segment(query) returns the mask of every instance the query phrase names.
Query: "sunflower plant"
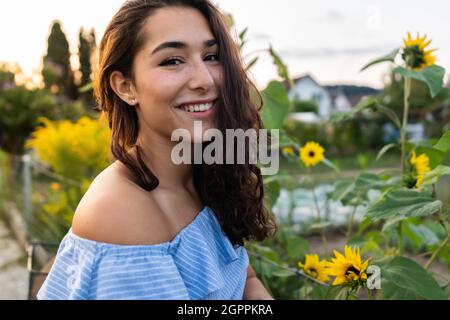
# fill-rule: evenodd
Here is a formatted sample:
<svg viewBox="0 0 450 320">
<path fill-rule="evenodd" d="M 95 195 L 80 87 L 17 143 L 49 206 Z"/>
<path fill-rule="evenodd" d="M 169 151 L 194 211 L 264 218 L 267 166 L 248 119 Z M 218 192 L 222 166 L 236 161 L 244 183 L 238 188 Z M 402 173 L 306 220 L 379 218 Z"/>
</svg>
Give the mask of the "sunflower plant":
<svg viewBox="0 0 450 320">
<path fill-rule="evenodd" d="M 317 219 L 307 231 L 320 229 L 324 250 L 322 257 L 309 250 L 309 241 L 291 224 L 282 227 L 273 241 L 267 240 L 261 245 L 252 244 L 250 248 L 265 258 L 251 259 L 255 269 L 276 298 L 302 298 L 325 299 L 354 298 L 357 293 L 360 298 L 367 298 L 358 289 L 369 287 L 373 266 L 381 270 L 381 288 L 372 292 L 368 291 L 369 297 L 384 299 L 448 299 L 450 293 L 448 283 L 436 281 L 437 276 L 429 271 L 436 260 L 447 262 L 450 271 L 450 205 L 436 196 L 436 185 L 444 175 L 450 175 L 450 167 L 443 162 L 450 154 L 450 131 L 442 132 L 441 138 L 424 141 L 408 141 L 406 133 L 409 111 L 409 99 L 414 93 L 411 89 L 412 80 L 425 83 L 431 96 L 435 97 L 442 89 L 445 70 L 437 65 L 438 57 L 427 35 L 408 33 L 399 43 L 399 47 L 387 55 L 368 63 L 362 70 L 380 63 L 391 63 L 395 74 L 402 77 L 404 89 L 403 112 L 401 116 L 385 105 L 380 97 L 374 96 L 363 100 L 349 111 L 336 113 L 331 116 L 330 123 L 335 124 L 351 120 L 363 111 L 370 110 L 388 117 L 401 133 L 398 142 L 387 145 L 379 150 L 377 160 L 390 150 L 398 150 L 400 168 L 376 173 L 362 171 L 352 179 L 339 179 L 334 185 L 334 189 L 327 194 L 327 199 L 340 202 L 343 206 L 352 208 L 343 252 L 333 250 L 333 257 L 329 256 L 325 231 L 329 231 L 330 223 L 321 220 L 320 207 L 313 187 L 312 192 Z M 297 163 L 302 174 L 299 183 L 303 183 L 305 176 L 312 180 L 312 171 L 325 164 L 340 172 L 326 158 L 326 149 L 316 141 L 301 141 L 301 137 L 290 137 L 286 130 L 285 119 L 292 106 L 289 100 L 288 91 L 291 84 L 287 67 L 271 47 L 269 51 L 282 81 L 272 80 L 261 93 L 264 103 L 261 115 L 266 129 L 280 129 L 280 154 L 291 163 Z M 264 177 L 267 203 L 271 209 L 279 196 L 282 183 L 293 178 L 285 175 Z M 357 208 L 362 212 L 362 221 L 356 226 L 353 220 Z M 297 257 L 295 262 L 296 272 L 278 269 L 293 264 L 293 256 Z M 294 293 L 302 292 L 299 296 L 289 296 L 286 289 L 293 289 Z M 370 260 L 364 260 L 361 256 L 370 254 Z M 299 273 L 307 277 L 299 281 Z M 256 60 L 252 60 L 248 66 L 253 66 Z M 420 256 L 422 260 L 416 259 L 415 255 Z M 264 259 L 270 260 L 266 265 Z"/>
<path fill-rule="evenodd" d="M 369 260 L 362 262 L 360 250 L 359 248 L 352 248 L 346 245 L 344 249 L 344 254 L 339 253 L 338 251 L 334 250 L 335 257 L 330 260 L 326 265 L 328 274 L 335 277 L 332 285 L 340 285 L 348 288 L 346 296 L 347 297 L 351 294 L 355 293 L 361 288 L 365 287 L 368 278 L 367 273 L 367 269 L 369 264 Z"/>
<path fill-rule="evenodd" d="M 443 79 L 446 71 L 443 67 L 436 65 L 437 59 L 435 55 L 436 49 L 427 49 L 432 41 L 428 39 L 426 34 L 422 36 L 418 33 L 414 38 L 409 31 L 405 40 L 403 38 L 403 46 L 394 50 L 389 54 L 373 61 L 364 66 L 361 71 L 365 70 L 374 65 L 384 62 L 392 62 L 395 66 L 393 70 L 394 74 L 398 74 L 404 78 L 404 91 L 403 114 L 402 120 L 396 119 L 395 123 L 400 126 L 401 168 L 403 174 L 405 174 L 406 163 L 406 130 L 408 123 L 409 105 L 409 101 L 411 93 L 411 83 L 412 79 L 423 82 L 428 86 L 431 97 L 434 98 L 441 90 L 443 86 Z M 396 63 L 397 60 L 401 60 L 399 64 Z"/>
<path fill-rule="evenodd" d="M 320 261 L 318 254 L 307 254 L 305 257 L 305 263 L 298 262 L 298 267 L 304 271 L 307 274 L 315 279 L 322 282 L 329 282 L 329 273 L 326 267 L 326 261 L 324 260 Z"/>
<path fill-rule="evenodd" d="M 431 139 L 427 141 L 408 141 L 406 135 L 412 79 L 423 82 L 428 86 L 430 95 L 434 97 L 442 89 L 445 70 L 436 64 L 435 49 L 430 49 L 431 41 L 427 36 L 418 34 L 414 37 L 408 32 L 402 47 L 383 57 L 370 62 L 362 70 L 379 63 L 385 62 L 394 63 L 393 72 L 403 77 L 404 92 L 402 120 L 376 97 L 372 97 L 362 102 L 351 111 L 334 115 L 332 119 L 334 123 L 349 119 L 365 109 L 370 109 L 388 116 L 398 128 L 400 132 L 400 142 L 384 146 L 380 151 L 377 158 L 381 158 L 389 149 L 398 148 L 400 152 L 400 171 L 385 172 L 380 175 L 363 173 L 352 183 L 337 183 L 333 198 L 347 204 L 357 197 L 365 207 L 364 214 L 365 218 L 360 226 L 356 236 L 361 236 L 365 230 L 381 225 L 381 232 L 370 231 L 364 240 L 364 248 L 377 251 L 382 261 L 383 273 L 389 276 L 384 279 L 386 288 L 381 296 L 385 298 L 396 297 L 396 292 L 403 290 L 411 297 L 427 299 L 432 296 L 442 298 L 446 295 L 428 271 L 433 262 L 440 256 L 446 257 L 449 247 L 450 223 L 449 219 L 450 205 L 436 198 L 436 184 L 442 176 L 450 174 L 450 167 L 443 163 L 450 152 L 450 131 L 445 132 L 438 140 Z M 404 257 L 405 245 L 411 250 L 413 242 L 417 248 L 425 248 L 431 252 L 426 262 L 421 266 L 411 259 Z M 401 280 L 394 278 L 396 268 L 404 268 Z M 369 191 L 377 191 L 378 195 L 369 197 Z M 430 290 L 423 293 L 422 288 L 428 284 Z M 425 233 L 434 238 L 425 238 Z M 420 277 L 412 276 L 419 273 Z"/>
</svg>

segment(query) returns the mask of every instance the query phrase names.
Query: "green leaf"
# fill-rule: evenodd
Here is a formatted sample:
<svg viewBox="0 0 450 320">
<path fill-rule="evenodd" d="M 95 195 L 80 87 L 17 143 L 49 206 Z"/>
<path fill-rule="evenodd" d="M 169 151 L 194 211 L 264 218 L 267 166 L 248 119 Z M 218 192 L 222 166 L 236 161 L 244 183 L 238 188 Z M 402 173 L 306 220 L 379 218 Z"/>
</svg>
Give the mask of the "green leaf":
<svg viewBox="0 0 450 320">
<path fill-rule="evenodd" d="M 428 87 L 432 98 L 436 96 L 442 88 L 443 84 L 443 80 L 445 73 L 445 69 L 437 65 L 433 65 L 420 70 L 410 70 L 403 67 L 398 67 L 394 68 L 393 72 L 402 75 L 402 76 L 412 78 L 425 83 Z"/>
<path fill-rule="evenodd" d="M 339 300 L 346 300 L 349 298 L 348 295 L 349 288 L 343 285 L 340 285 L 334 286 L 333 285 L 328 288 L 328 292 L 327 295 L 328 299 Z"/>
<path fill-rule="evenodd" d="M 382 299 L 385 300 L 422 300 L 421 296 L 410 290 L 405 289 L 398 286 L 391 282 L 387 281 L 382 281 L 382 286 L 381 284 L 382 292 Z"/>
<path fill-rule="evenodd" d="M 408 220 L 404 220 L 406 221 L 402 223 L 401 228 L 402 235 L 403 239 L 402 238 L 403 241 L 407 240 L 409 241 L 408 245 L 410 246 L 409 250 L 412 252 L 418 252 L 422 247 L 424 244 L 421 237 L 413 231 L 410 227 L 411 223 L 408 223 Z"/>
<path fill-rule="evenodd" d="M 256 57 L 254 58 L 248 63 L 246 67 L 246 71 L 250 70 L 253 66 L 258 60 L 259 57 Z"/>
<path fill-rule="evenodd" d="M 297 275 L 293 272 L 288 270 L 282 269 L 277 271 L 276 271 L 272 273 L 273 276 L 278 277 L 284 278 L 293 276 Z"/>
<path fill-rule="evenodd" d="M 390 228 L 396 226 L 398 222 L 399 222 L 407 218 L 404 216 L 397 216 L 390 219 L 387 219 L 383 225 L 381 231 L 384 232 Z"/>
<path fill-rule="evenodd" d="M 372 66 L 383 62 L 394 62 L 397 55 L 400 49 L 398 48 L 397 48 L 390 53 L 382 57 L 376 59 L 370 62 L 361 69 L 360 72 L 363 71 Z"/>
<path fill-rule="evenodd" d="M 339 180 L 341 181 L 337 181 L 334 185 L 333 191 L 330 198 L 334 201 L 338 201 L 339 200 L 351 191 L 353 187 L 353 183 L 350 181 L 343 181 Z"/>
<path fill-rule="evenodd" d="M 334 188 L 334 189 L 331 195 L 331 199 L 334 201 L 339 201 L 354 191 L 354 183 L 349 181 L 339 181 L 335 183 Z"/>
<path fill-rule="evenodd" d="M 409 290 L 423 298 L 433 300 L 445 300 L 448 298 L 443 290 L 439 286 L 433 277 L 429 273 L 413 260 L 400 256 L 392 259 L 392 260 L 382 271 L 382 277 L 386 278 L 390 282 L 403 289 Z"/>
<path fill-rule="evenodd" d="M 288 112 L 289 106 L 289 100 L 287 92 L 285 88 L 281 82 L 277 81 L 271 81 L 267 87 L 267 88 L 263 90 L 261 94 L 263 98 L 264 102 L 264 106 L 262 110 L 262 117 L 264 125 L 266 129 L 281 129 L 285 118 Z"/>
<path fill-rule="evenodd" d="M 450 175 L 450 166 L 439 165 L 431 171 L 425 174 L 424 176 L 423 185 L 430 185 L 435 183 L 439 180 L 441 176 L 448 175 Z"/>
<path fill-rule="evenodd" d="M 323 285 L 315 284 L 313 286 L 313 299 L 320 300 L 326 300 L 327 298 L 328 287 Z"/>
<path fill-rule="evenodd" d="M 335 171 L 336 173 L 340 173 L 340 171 L 338 167 L 330 161 L 328 159 L 324 158 L 322 161 L 323 165 L 324 164 Z"/>
<path fill-rule="evenodd" d="M 379 175 L 373 173 L 363 172 L 356 178 L 355 183 L 355 190 L 358 191 L 367 191 L 370 189 L 379 189 L 383 188 L 386 184 L 386 182 L 381 180 L 379 176 Z"/>
<path fill-rule="evenodd" d="M 244 28 L 239 34 L 239 38 L 242 42 L 243 41 L 246 34 L 248 30 L 248 27 Z"/>
<path fill-rule="evenodd" d="M 376 201 L 370 204 L 366 213 L 367 216 L 375 219 L 389 219 L 401 216 L 407 217 L 420 216 L 427 216 L 439 211 L 442 207 L 442 202 L 433 198 L 430 192 L 426 191 L 418 191 L 414 189 L 394 189 L 386 192 Z"/>
<path fill-rule="evenodd" d="M 434 146 L 434 148 L 446 153 L 447 152 L 450 150 L 450 130 L 443 134 L 443 135 L 439 140 Z"/>
<path fill-rule="evenodd" d="M 439 239 L 436 235 L 435 233 L 425 226 L 420 224 L 417 225 L 413 224 L 407 224 L 407 227 L 413 232 L 421 239 L 421 243 L 427 245 L 434 245 L 439 243 Z"/>
<path fill-rule="evenodd" d="M 269 49 L 269 53 L 272 57 L 273 58 L 273 62 L 276 66 L 278 75 L 284 80 L 289 82 L 289 86 L 293 88 L 293 84 L 292 80 L 289 75 L 287 67 L 279 56 L 273 49 L 271 45 L 270 45 Z"/>
<path fill-rule="evenodd" d="M 375 108 L 378 104 L 378 103 L 377 99 L 373 97 L 369 97 L 361 101 L 354 107 L 349 111 L 345 112 L 339 112 L 332 115 L 331 114 L 330 121 L 332 123 L 339 123 L 354 118 L 357 114 L 365 109 L 370 108 Z"/>
<path fill-rule="evenodd" d="M 251 246 L 252 250 L 253 249 L 257 251 L 255 253 L 264 257 L 271 261 L 278 262 L 279 260 L 278 253 L 271 248 L 257 243 L 252 243 Z M 253 259 L 258 260 L 260 259 L 253 257 L 252 256 Z"/>
<path fill-rule="evenodd" d="M 367 218 L 365 218 L 358 224 L 357 234 L 360 235 L 372 224 L 371 219 Z"/>
<path fill-rule="evenodd" d="M 380 104 L 379 103 L 376 107 L 378 111 L 384 114 L 389 118 L 391 119 L 391 120 L 397 127 L 399 130 L 401 127 L 401 122 L 399 118 L 395 112 L 389 108 L 384 106 Z"/>
<path fill-rule="evenodd" d="M 304 255 L 309 249 L 309 243 L 305 239 L 298 237 L 294 237 L 296 238 L 288 238 L 287 241 L 287 252 L 288 256 L 295 259 L 299 259 L 299 257 Z"/>
<path fill-rule="evenodd" d="M 277 180 L 273 180 L 269 182 L 264 184 L 265 189 L 266 193 L 266 198 L 271 208 L 274 206 L 279 196 L 281 187 L 279 181 Z"/>
<path fill-rule="evenodd" d="M 396 143 L 390 143 L 392 144 L 385 145 L 378 153 L 376 159 L 377 162 L 386 152 L 395 147 L 399 144 Z"/>
<path fill-rule="evenodd" d="M 430 148 L 434 148 L 434 146 L 437 142 L 437 140 L 435 139 L 413 139 L 415 140 L 411 140 L 407 141 L 407 150 L 408 150 L 419 147 Z"/>
</svg>

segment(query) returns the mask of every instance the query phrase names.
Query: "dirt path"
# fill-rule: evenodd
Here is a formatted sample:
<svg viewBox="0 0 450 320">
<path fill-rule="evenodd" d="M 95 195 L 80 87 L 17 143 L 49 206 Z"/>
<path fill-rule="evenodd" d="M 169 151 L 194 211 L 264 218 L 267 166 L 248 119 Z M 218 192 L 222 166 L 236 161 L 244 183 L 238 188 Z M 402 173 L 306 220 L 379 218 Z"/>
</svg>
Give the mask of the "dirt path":
<svg viewBox="0 0 450 320">
<path fill-rule="evenodd" d="M 28 273 L 26 267 L 25 251 L 16 241 L 11 234 L 4 222 L 0 218 L 0 300 L 18 300 L 27 299 L 28 281 Z"/>
</svg>

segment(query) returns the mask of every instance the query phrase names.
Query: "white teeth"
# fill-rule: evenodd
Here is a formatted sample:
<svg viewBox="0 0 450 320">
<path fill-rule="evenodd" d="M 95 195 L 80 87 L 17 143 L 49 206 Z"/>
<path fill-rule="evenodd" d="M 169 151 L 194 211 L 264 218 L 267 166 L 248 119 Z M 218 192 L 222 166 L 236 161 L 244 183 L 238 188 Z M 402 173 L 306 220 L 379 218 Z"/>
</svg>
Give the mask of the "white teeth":
<svg viewBox="0 0 450 320">
<path fill-rule="evenodd" d="M 201 104 L 185 106 L 180 107 L 185 111 L 192 112 L 201 112 L 209 110 L 213 105 L 212 101 L 211 103 Z"/>
</svg>

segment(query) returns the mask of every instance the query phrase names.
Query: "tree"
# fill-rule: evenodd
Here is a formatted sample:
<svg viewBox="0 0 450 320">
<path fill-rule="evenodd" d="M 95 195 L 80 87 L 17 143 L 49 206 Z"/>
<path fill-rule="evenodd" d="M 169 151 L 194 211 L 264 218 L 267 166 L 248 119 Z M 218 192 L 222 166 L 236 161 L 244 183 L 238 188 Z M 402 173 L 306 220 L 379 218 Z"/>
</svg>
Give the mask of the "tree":
<svg viewBox="0 0 450 320">
<path fill-rule="evenodd" d="M 15 86 L 15 75 L 13 71 L 11 71 L 11 67 L 9 64 L 5 63 L 0 63 L 0 92 L 3 90 L 10 88 Z"/>
<path fill-rule="evenodd" d="M 79 32 L 79 57 L 81 78 L 80 87 L 82 87 L 91 82 L 91 78 L 90 78 L 92 70 L 91 61 L 92 55 L 96 47 L 96 41 L 94 29 L 93 29 L 88 33 L 86 33 L 82 26 Z"/>
<path fill-rule="evenodd" d="M 77 99 L 77 88 L 74 82 L 74 78 L 70 62 L 70 55 L 69 44 L 59 21 L 54 21 L 51 30 L 47 43 L 47 52 L 43 60 L 43 66 L 42 73 L 45 85 L 45 87 L 55 93 L 59 93 L 72 100 Z"/>
<path fill-rule="evenodd" d="M 93 28 L 91 30 L 88 34 L 82 27 L 79 32 L 79 55 L 80 69 L 79 71 L 81 75 L 80 87 L 79 94 L 82 99 L 86 104 L 87 108 L 91 109 L 95 107 L 95 101 L 92 94 L 92 83 L 91 79 L 92 67 L 92 59 L 96 46 L 96 41 L 95 32 Z"/>
</svg>

